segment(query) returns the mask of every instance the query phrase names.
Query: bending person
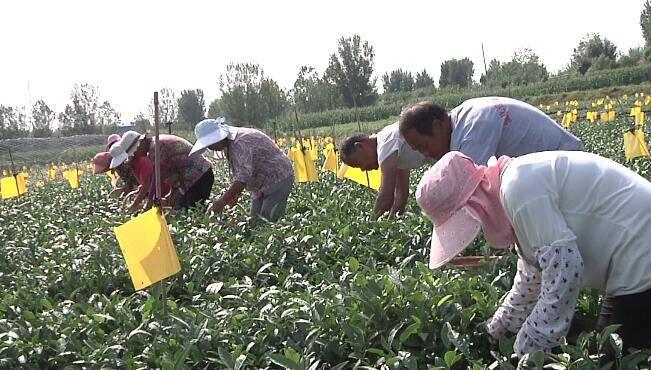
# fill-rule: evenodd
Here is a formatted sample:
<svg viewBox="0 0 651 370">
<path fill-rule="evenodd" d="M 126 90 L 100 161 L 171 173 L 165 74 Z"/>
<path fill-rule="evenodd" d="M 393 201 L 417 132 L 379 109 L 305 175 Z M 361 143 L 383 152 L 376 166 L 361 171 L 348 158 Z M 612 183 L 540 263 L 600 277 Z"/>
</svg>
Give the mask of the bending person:
<svg viewBox="0 0 651 370">
<path fill-rule="evenodd" d="M 364 134 L 358 134 L 348 137 L 341 146 L 340 154 L 343 162 L 348 166 L 359 168 L 365 171 L 380 169 L 382 173 L 381 184 L 374 208 L 375 215 L 379 216 L 388 211 L 390 212 L 390 217 L 404 212 L 409 194 L 409 188 L 410 170 L 417 168 L 427 162 L 426 158 L 406 144 L 399 132 L 398 122 L 384 127 L 377 135 L 371 136 Z"/>
<path fill-rule="evenodd" d="M 287 202 L 294 180 L 294 171 L 290 160 L 270 138 L 259 130 L 248 128 L 228 126 L 223 118 L 203 120 L 195 126 L 195 133 L 197 140 L 190 154 L 201 152 L 207 148 L 217 151 L 224 151 L 231 170 L 233 179 L 231 184 L 224 194 L 212 203 L 211 208 L 216 213 L 222 212 L 226 205 L 233 207 L 237 202 L 242 191 L 247 188 L 251 195 L 251 217 L 259 216 L 271 221 L 275 221 L 285 214 Z"/>
<path fill-rule="evenodd" d="M 484 165 L 491 156 L 505 156 L 515 157 L 530 153 L 555 150 L 583 150 L 582 142 L 540 110 L 526 103 L 513 99 L 501 97 L 481 97 L 467 100 L 448 113 L 443 107 L 431 102 L 421 102 L 404 109 L 400 117 L 400 132 L 411 147 L 428 157 L 437 160 L 450 151 L 459 151 L 472 158 L 475 163 Z"/>
<path fill-rule="evenodd" d="M 432 269 L 442 266 L 466 248 L 482 228 L 487 241 L 495 247 L 504 248 L 515 244 L 519 257 L 513 286 L 488 325 L 488 332 L 497 339 L 509 332 L 518 333 L 514 347 L 519 356 L 539 350 L 550 351 L 569 330 L 580 289 L 586 287 L 597 289 L 605 294 L 597 323 L 599 331 L 610 324 L 621 324 L 619 331 L 625 348 L 651 348 L 651 217 L 648 211 L 651 203 L 651 183 L 627 168 L 610 160 L 590 153 L 558 151 L 531 154 L 512 159 L 505 157 L 490 162 L 488 167 L 478 166 L 468 157 L 459 152 L 449 152 L 424 174 L 416 193 L 417 202 L 433 224 L 429 264 Z"/>
</svg>

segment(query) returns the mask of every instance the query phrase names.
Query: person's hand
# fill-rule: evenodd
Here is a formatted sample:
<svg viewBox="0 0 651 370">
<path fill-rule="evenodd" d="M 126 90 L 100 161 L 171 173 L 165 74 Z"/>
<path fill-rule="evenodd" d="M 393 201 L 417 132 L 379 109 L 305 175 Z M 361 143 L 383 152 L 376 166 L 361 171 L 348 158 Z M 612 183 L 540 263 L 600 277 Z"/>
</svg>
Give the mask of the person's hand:
<svg viewBox="0 0 651 370">
<path fill-rule="evenodd" d="M 217 214 L 222 212 L 226 205 L 222 198 L 218 198 L 218 199 L 212 202 L 210 207 L 209 209 L 215 213 Z"/>
</svg>

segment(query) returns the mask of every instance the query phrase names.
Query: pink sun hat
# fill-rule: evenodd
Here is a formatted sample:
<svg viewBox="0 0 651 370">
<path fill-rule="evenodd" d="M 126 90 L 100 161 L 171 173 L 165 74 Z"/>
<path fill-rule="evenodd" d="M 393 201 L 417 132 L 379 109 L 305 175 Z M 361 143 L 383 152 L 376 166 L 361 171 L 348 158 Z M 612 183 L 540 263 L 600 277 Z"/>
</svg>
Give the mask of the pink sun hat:
<svg viewBox="0 0 651 370">
<path fill-rule="evenodd" d="M 433 167 L 426 171 L 418 186 L 416 193 L 416 201 L 433 224 L 429 264 L 430 268 L 438 268 L 451 260 L 470 244 L 478 234 L 481 228 L 481 223 L 469 210 L 467 203 L 483 179 L 485 167 L 477 166 L 470 158 L 459 152 L 452 151 L 443 156 Z"/>
<path fill-rule="evenodd" d="M 102 152 L 95 155 L 92 160 L 94 166 L 93 170 L 93 174 L 97 174 L 106 172 L 109 170 L 109 166 L 112 158 L 109 152 Z"/>
<path fill-rule="evenodd" d="M 117 134 L 112 134 L 108 136 L 107 140 L 106 151 L 108 152 L 111 146 L 117 142 L 121 139 L 121 136 Z"/>
</svg>

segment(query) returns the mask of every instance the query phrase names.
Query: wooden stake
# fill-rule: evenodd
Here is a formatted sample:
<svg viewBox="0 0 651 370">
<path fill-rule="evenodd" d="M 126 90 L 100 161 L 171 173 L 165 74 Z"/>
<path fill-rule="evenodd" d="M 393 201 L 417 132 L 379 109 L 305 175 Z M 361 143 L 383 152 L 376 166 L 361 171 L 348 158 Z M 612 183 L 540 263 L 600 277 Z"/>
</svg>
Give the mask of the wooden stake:
<svg viewBox="0 0 651 370">
<path fill-rule="evenodd" d="M 155 153 L 155 167 L 156 199 L 158 200 L 160 208 L 159 211 L 163 213 L 162 205 L 160 204 L 161 200 L 161 186 L 160 163 L 160 144 L 159 140 L 160 136 L 159 129 L 160 122 L 158 93 L 157 90 L 154 94 L 154 105 L 155 113 L 154 111 L 155 125 L 155 143 L 154 147 Z M 163 313 L 164 317 L 167 317 L 167 309 L 165 285 L 165 278 L 158 283 L 159 289 L 163 306 Z"/>
<path fill-rule="evenodd" d="M 11 167 L 11 173 L 14 178 L 17 192 L 18 196 L 20 196 L 20 190 L 19 188 L 17 174 L 15 173 L 14 166 L 15 168 L 14 163 L 11 151 L 11 150 L 8 146 L 9 157 L 10 155 Z"/>
</svg>

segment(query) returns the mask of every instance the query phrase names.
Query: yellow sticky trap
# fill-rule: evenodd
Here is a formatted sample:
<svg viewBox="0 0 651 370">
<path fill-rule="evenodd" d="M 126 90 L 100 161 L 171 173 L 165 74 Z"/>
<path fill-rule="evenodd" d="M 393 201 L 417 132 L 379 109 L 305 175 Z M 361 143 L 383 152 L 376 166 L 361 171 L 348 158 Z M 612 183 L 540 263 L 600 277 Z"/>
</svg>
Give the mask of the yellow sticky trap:
<svg viewBox="0 0 651 370">
<path fill-rule="evenodd" d="M 637 113 L 635 117 L 635 123 L 638 125 L 644 125 L 645 121 L 645 112 L 640 111 L 640 112 Z"/>
<path fill-rule="evenodd" d="M 79 179 L 83 173 L 83 171 L 77 170 L 68 170 L 63 173 L 63 177 L 68 181 L 72 189 L 75 189 L 79 187 Z"/>
<path fill-rule="evenodd" d="M 381 170 L 363 171 L 361 169 L 347 166 L 348 165 L 343 164 L 337 174 L 338 178 L 344 178 L 344 177 L 375 190 L 379 190 L 381 183 Z"/>
<path fill-rule="evenodd" d="M 322 167 L 322 171 L 330 171 L 336 174 L 338 171 L 338 156 L 332 143 L 328 143 L 323 151 L 324 157 L 326 158 L 324 163 Z"/>
<path fill-rule="evenodd" d="M 37 187 L 43 187 L 45 185 L 43 181 L 38 181 L 36 184 Z"/>
<path fill-rule="evenodd" d="M 615 121 L 616 117 L 616 112 L 614 111 L 609 111 L 608 114 L 608 120 L 611 121 Z"/>
<path fill-rule="evenodd" d="M 180 271 L 180 265 L 176 251 L 171 239 L 165 217 L 159 213 L 155 207 L 148 211 L 114 229 L 115 234 L 117 238 L 128 268 L 135 290 L 141 290 Z"/>
<path fill-rule="evenodd" d="M 8 177 L 3 177 L 0 181 L 0 187 L 2 199 L 7 199 L 19 196 L 19 195 L 24 194 L 27 190 L 25 182 L 21 180 L 19 176 L 13 177 L 12 175 Z"/>
<path fill-rule="evenodd" d="M 306 151 L 304 155 L 304 159 L 307 175 L 308 181 L 313 182 L 318 182 L 318 173 L 315 162 L 317 158 L 313 156 L 313 152 L 311 151 Z"/>
<path fill-rule="evenodd" d="M 609 116 L 607 112 L 602 112 L 600 116 L 600 120 L 603 122 L 608 122 L 609 120 Z"/>
<path fill-rule="evenodd" d="M 295 147 L 291 148 L 288 156 L 292 159 L 294 166 L 295 180 L 298 182 L 305 182 L 309 181 L 308 179 L 308 175 L 306 167 L 305 158 L 303 152 L 299 149 Z"/>
<path fill-rule="evenodd" d="M 51 168 L 48 172 L 48 176 L 49 180 L 53 181 L 56 180 L 56 176 L 57 172 L 55 168 Z"/>
<path fill-rule="evenodd" d="M 626 159 L 629 160 L 640 156 L 645 157 L 649 157 L 650 155 L 647 145 L 645 141 L 644 132 L 641 130 L 636 130 L 634 134 L 629 131 L 624 134 L 624 147 Z"/>
</svg>

